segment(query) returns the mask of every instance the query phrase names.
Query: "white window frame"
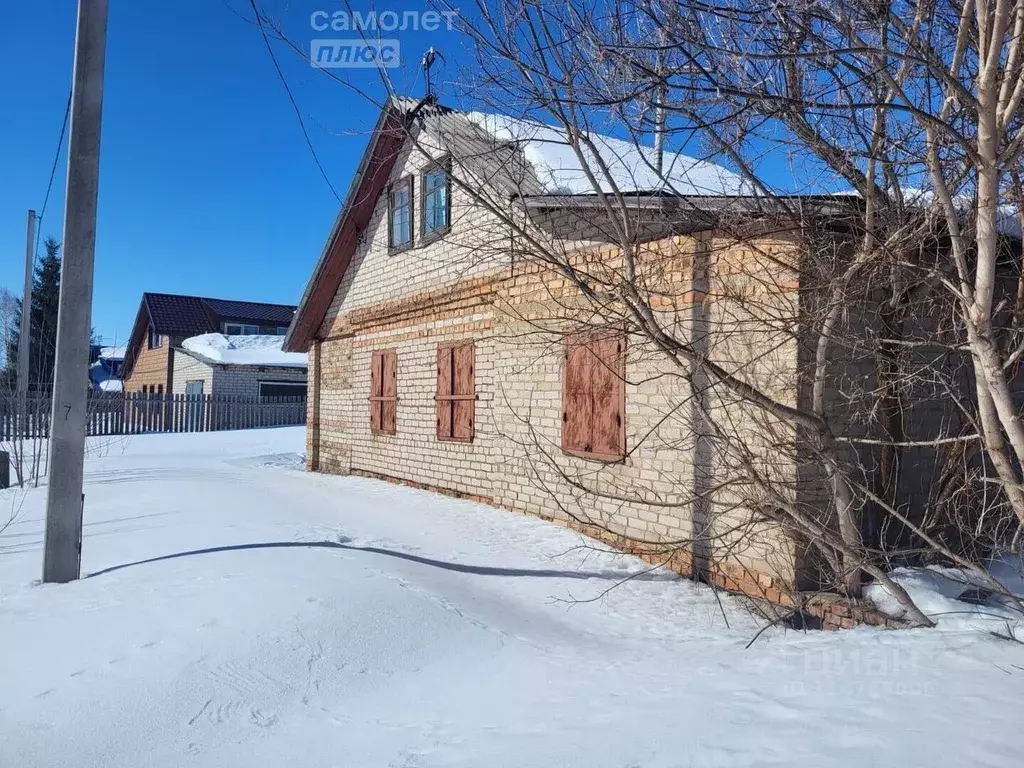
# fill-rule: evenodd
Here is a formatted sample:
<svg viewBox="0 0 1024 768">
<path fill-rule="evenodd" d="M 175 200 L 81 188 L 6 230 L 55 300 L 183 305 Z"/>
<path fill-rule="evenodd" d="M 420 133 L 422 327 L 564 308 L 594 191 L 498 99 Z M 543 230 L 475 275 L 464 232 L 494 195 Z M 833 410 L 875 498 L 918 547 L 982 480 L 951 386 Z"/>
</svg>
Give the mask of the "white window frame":
<svg viewBox="0 0 1024 768">
<path fill-rule="evenodd" d="M 223 333 L 226 335 L 260 335 L 260 326 L 251 324 L 232 322 L 225 322 L 223 325 Z M 231 328 L 239 329 L 235 332 L 231 332 Z"/>
<path fill-rule="evenodd" d="M 149 329 L 148 348 L 151 349 L 155 349 L 161 347 L 163 343 L 163 335 L 155 333 L 155 329 L 151 326 Z"/>
</svg>

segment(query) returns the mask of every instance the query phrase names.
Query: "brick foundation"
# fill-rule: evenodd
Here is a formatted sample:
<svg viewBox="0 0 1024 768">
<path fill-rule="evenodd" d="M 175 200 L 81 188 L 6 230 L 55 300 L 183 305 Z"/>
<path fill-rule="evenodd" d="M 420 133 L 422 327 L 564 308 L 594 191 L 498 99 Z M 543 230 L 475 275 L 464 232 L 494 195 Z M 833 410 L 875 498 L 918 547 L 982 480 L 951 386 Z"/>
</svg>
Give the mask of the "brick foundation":
<svg viewBox="0 0 1024 768">
<path fill-rule="evenodd" d="M 532 516 L 561 525 L 605 544 L 621 552 L 635 556 L 652 565 L 665 567 L 682 576 L 702 581 L 725 591 L 786 609 L 798 609 L 803 614 L 820 620 L 822 629 L 832 631 L 865 625 L 899 629 L 907 626 L 904 621 L 890 617 L 878 610 L 869 601 L 853 601 L 831 593 L 793 593 L 771 576 L 728 564 L 714 563 L 707 567 L 696 566 L 690 553 L 679 550 L 668 551 L 652 549 L 650 545 L 581 521 L 560 519 L 541 512 L 525 512 Z M 495 502 L 491 498 L 387 475 L 367 470 L 353 468 L 350 474 L 432 492 L 459 499 L 472 501 L 508 511 L 521 512 Z"/>
</svg>

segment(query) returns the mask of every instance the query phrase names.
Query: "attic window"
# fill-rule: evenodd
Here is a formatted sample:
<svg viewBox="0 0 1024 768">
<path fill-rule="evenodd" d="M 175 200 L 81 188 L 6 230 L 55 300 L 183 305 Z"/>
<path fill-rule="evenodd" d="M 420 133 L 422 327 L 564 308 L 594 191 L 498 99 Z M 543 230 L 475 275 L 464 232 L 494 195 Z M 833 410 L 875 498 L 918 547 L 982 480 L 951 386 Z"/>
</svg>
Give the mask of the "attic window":
<svg viewBox="0 0 1024 768">
<path fill-rule="evenodd" d="M 413 192 L 412 177 L 408 176 L 392 185 L 389 192 L 389 249 L 398 250 L 409 247 L 412 243 L 413 221 Z"/>
<path fill-rule="evenodd" d="M 156 333 L 152 326 L 149 328 L 148 344 L 148 348 L 151 349 L 159 348 L 163 342 L 163 336 Z"/>
<path fill-rule="evenodd" d="M 257 325 L 253 325 L 238 323 L 223 323 L 224 335 L 260 335 L 260 327 Z"/>
<path fill-rule="evenodd" d="M 422 189 L 421 231 L 422 237 L 439 236 L 449 229 L 450 223 L 451 200 L 450 195 L 450 159 L 446 159 L 430 167 L 424 172 L 421 183 Z"/>
</svg>

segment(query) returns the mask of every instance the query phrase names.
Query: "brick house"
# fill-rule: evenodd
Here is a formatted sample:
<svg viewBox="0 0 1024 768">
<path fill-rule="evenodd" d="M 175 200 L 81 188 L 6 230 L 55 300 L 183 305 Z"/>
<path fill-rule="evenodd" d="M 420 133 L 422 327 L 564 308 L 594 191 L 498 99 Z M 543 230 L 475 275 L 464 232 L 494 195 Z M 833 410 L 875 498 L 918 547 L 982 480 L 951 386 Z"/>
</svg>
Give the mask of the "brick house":
<svg viewBox="0 0 1024 768">
<path fill-rule="evenodd" d="M 473 192 L 490 185 L 493 199 L 515 199 L 554 243 L 590 269 L 616 269 L 616 254 L 595 223 L 592 189 L 555 131 L 534 124 L 394 100 L 385 106 L 288 332 L 285 350 L 309 353 L 307 464 L 312 471 L 362 475 L 464 497 L 561 522 L 640 555 L 652 553 L 651 542 L 691 539 L 710 517 L 695 505 L 673 504 L 680 483 L 691 491 L 706 481 L 700 443 L 690 426 L 664 417 L 689 401 L 690 393 L 662 357 L 614 332 L 549 333 L 544 329 L 573 315 L 574 297 L 566 282 L 537 263 L 517 259 L 518 243 Z M 799 286 L 793 264 L 797 234 L 778 228 L 735 242 L 701 218 L 667 228 L 655 202 L 644 202 L 646 158 L 637 163 L 635 146 L 606 137 L 595 137 L 613 174 L 628 169 L 618 187 L 637 195 L 638 220 L 648 236 L 643 251 L 661 279 L 683 290 L 667 291 L 663 311 L 694 328 L 718 311 L 741 319 L 748 334 L 710 341 L 716 353 L 742 367 L 754 360 L 761 387 L 789 403 L 801 396 L 795 374 L 800 349 L 792 338 L 778 344 L 739 299 L 701 302 L 695 279 L 699 262 L 724 296 L 757 295 L 786 314 L 799 312 Z M 720 583 L 777 598 L 804 580 L 806 550 L 771 526 L 759 526 L 740 549 L 702 554 L 717 565 Z M 670 154 L 665 166 L 679 169 L 678 187 L 715 202 L 744 192 L 738 176 L 709 164 Z M 715 526 L 740 527 L 746 515 L 724 488 L 714 491 Z M 691 572 L 694 553 L 672 554 L 671 568 Z M 650 503 L 619 499 L 616 489 L 643 490 Z M 779 470 L 797 476 L 792 461 Z"/>
<path fill-rule="evenodd" d="M 271 398 L 305 398 L 307 387 L 307 359 L 304 353 L 287 353 L 281 351 L 282 335 L 231 335 L 212 333 L 187 338 L 174 351 L 171 394 L 201 395 L 205 394 L 224 395 L 262 401 Z"/>
<path fill-rule="evenodd" d="M 306 376 L 304 355 L 288 355 L 274 349 L 274 338 L 282 340 L 295 311 L 294 306 L 145 292 L 125 352 L 121 373 L 125 391 L 153 394 L 223 394 L 256 397 L 304 396 Z M 262 339 L 261 353 L 234 353 L 228 340 L 241 337 Z M 213 344 L 190 344 L 190 339 L 212 335 Z"/>
</svg>

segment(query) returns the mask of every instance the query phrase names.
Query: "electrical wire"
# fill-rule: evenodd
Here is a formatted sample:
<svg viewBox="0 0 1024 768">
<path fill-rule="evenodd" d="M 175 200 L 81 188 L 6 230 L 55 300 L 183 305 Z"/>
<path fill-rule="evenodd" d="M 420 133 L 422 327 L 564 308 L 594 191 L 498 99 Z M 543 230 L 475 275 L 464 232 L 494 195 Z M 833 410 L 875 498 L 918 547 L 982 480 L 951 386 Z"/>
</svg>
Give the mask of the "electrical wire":
<svg viewBox="0 0 1024 768">
<path fill-rule="evenodd" d="M 257 25 L 260 31 L 267 51 L 271 59 L 280 81 L 284 88 L 293 107 L 308 148 L 322 177 L 339 204 L 343 202 L 329 179 L 312 143 L 300 110 L 274 53 L 264 25 L 264 20 L 257 7 L 255 0 L 250 0 L 250 5 L 255 16 Z"/>
<path fill-rule="evenodd" d="M 44 198 L 43 204 L 36 222 L 36 236 L 34 248 L 34 256 L 38 256 L 39 243 L 42 229 L 41 225 L 45 214 L 55 177 L 56 172 L 68 125 L 69 118 L 72 99 L 72 92 L 69 90 L 62 126 L 56 149 Z"/>
</svg>

